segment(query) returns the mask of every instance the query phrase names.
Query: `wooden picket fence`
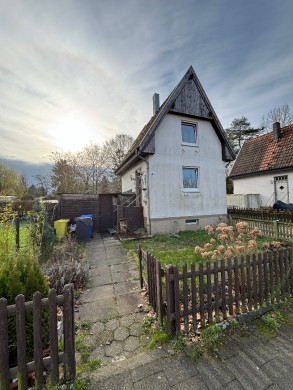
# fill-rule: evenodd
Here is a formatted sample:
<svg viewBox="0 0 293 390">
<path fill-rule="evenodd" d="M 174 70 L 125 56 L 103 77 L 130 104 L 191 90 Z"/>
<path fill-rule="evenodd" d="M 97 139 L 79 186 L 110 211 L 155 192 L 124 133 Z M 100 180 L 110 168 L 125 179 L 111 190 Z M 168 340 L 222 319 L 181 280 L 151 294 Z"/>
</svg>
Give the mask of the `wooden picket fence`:
<svg viewBox="0 0 293 390">
<path fill-rule="evenodd" d="M 276 240 L 281 239 L 289 240 L 293 241 L 293 212 L 287 211 L 281 211 L 270 209 L 271 210 L 263 209 L 251 209 L 229 208 L 228 211 L 228 220 L 231 225 L 235 225 L 236 223 L 244 221 L 248 224 L 248 228 L 251 230 L 256 227 L 260 229 L 264 236 L 272 237 L 276 239 Z"/>
<path fill-rule="evenodd" d="M 150 304 L 156 309 L 161 324 L 166 319 L 168 329 L 172 334 L 176 333 L 194 331 L 209 324 L 233 318 L 284 301 L 293 295 L 293 253 L 291 248 L 264 252 L 257 255 L 248 255 L 244 257 L 211 262 L 199 263 L 197 267 L 193 262 L 189 270 L 185 264 L 180 272 L 177 266 L 170 266 L 164 271 L 156 258 L 138 248 L 141 267 L 141 280 L 145 280 L 144 284 L 148 288 Z M 142 274 L 145 269 L 145 276 Z"/>
<path fill-rule="evenodd" d="M 24 295 L 17 295 L 14 305 L 7 306 L 7 300 L 4 298 L 0 298 L 0 390 L 8 390 L 10 387 L 10 381 L 14 378 L 18 378 L 18 389 L 22 390 L 27 389 L 27 382 L 28 374 L 34 372 L 35 374 L 35 389 L 42 389 L 44 385 L 44 378 L 43 374 L 44 370 L 48 370 L 49 374 L 48 379 L 53 386 L 58 384 L 60 376 L 59 369 L 60 364 L 64 364 L 64 381 L 73 381 L 75 377 L 75 342 L 74 319 L 74 292 L 73 285 L 69 284 L 64 287 L 63 295 L 57 295 L 55 289 L 51 289 L 47 298 L 42 299 L 40 293 L 36 292 L 33 297 L 33 301 L 25 302 Z M 9 368 L 8 326 L 8 317 L 15 316 L 16 322 L 17 356 L 17 367 Z M 30 313 L 33 312 L 34 361 L 27 362 L 26 355 L 26 345 L 25 322 L 26 313 Z M 43 357 L 42 332 L 42 309 L 47 309 L 49 313 L 49 328 L 50 356 Z M 57 314 L 57 306 L 63 306 L 63 332 L 64 350 L 58 353 Z"/>
</svg>

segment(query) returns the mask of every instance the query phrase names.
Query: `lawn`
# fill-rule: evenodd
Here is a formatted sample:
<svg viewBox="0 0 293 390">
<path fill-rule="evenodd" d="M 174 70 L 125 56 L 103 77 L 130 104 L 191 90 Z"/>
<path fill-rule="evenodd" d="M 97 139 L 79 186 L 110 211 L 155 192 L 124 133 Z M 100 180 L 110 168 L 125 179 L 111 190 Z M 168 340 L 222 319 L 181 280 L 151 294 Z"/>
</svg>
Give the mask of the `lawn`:
<svg viewBox="0 0 293 390">
<path fill-rule="evenodd" d="M 4 242 L 7 242 L 6 238 L 7 239 L 9 240 L 9 246 L 12 247 L 16 245 L 16 230 L 15 225 L 16 224 L 12 223 L 11 224 L 4 226 L 0 224 L 0 244 L 1 242 L 4 246 Z M 28 235 L 28 225 L 24 223 L 21 223 L 20 226 L 19 241 L 21 250 L 22 249 L 27 249 L 30 245 Z"/>
<path fill-rule="evenodd" d="M 203 230 L 198 230 L 196 231 L 182 231 L 175 235 L 165 234 L 158 234 L 149 239 L 126 241 L 123 242 L 123 247 L 133 253 L 137 251 L 138 244 L 140 243 L 143 250 L 151 253 L 161 262 L 162 266 L 173 265 L 177 265 L 180 269 L 185 263 L 189 265 L 194 262 L 197 263 L 202 260 L 201 254 L 196 254 L 194 250 L 195 246 L 202 246 L 210 241 L 211 237 Z M 257 239 L 258 245 L 258 250 L 263 250 L 263 242 L 272 241 L 272 238 L 262 237 Z"/>
</svg>

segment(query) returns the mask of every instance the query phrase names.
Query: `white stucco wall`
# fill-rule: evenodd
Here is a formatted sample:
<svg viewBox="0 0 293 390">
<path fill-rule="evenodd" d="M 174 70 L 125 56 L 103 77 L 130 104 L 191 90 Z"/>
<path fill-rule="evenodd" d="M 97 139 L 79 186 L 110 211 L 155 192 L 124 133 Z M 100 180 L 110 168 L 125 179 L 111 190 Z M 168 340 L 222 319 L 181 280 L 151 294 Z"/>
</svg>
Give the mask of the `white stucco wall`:
<svg viewBox="0 0 293 390">
<path fill-rule="evenodd" d="M 233 179 L 234 187 L 234 194 L 243 194 L 256 193 L 260 194 L 261 207 L 268 206 L 272 206 L 275 202 L 274 176 L 279 176 L 288 175 L 289 203 L 293 203 L 293 172 L 282 172 L 279 173 L 260 175 L 253 177 L 247 177 L 240 179 Z M 285 202 L 288 199 L 279 199 Z"/>
<path fill-rule="evenodd" d="M 150 211 L 150 219 L 155 219 L 170 218 L 191 217 L 226 214 L 226 196 L 225 167 L 222 158 L 222 153 L 221 144 L 210 122 L 201 120 L 195 120 L 192 122 L 197 123 L 198 139 L 198 147 L 182 145 L 181 132 L 181 122 L 191 122 L 190 118 L 182 117 L 177 115 L 167 114 L 160 125 L 155 134 L 155 154 L 149 157 L 149 174 L 150 202 L 151 206 Z M 195 167 L 199 167 L 199 192 L 192 193 L 188 192 L 184 192 L 182 181 L 182 166 Z"/>
</svg>

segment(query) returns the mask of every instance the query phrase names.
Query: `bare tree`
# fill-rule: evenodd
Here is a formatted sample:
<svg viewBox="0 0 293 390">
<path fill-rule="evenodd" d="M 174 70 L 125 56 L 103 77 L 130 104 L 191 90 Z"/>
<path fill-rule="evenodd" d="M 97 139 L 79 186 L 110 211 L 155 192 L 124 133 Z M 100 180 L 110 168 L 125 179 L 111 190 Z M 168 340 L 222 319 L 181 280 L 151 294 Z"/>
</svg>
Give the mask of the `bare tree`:
<svg viewBox="0 0 293 390">
<path fill-rule="evenodd" d="M 282 128 L 283 127 L 293 123 L 293 115 L 288 104 L 286 104 L 281 107 L 276 107 L 273 109 L 271 109 L 267 115 L 262 117 L 262 120 L 261 125 L 267 132 L 271 131 L 275 122 L 279 122 Z"/>
<path fill-rule="evenodd" d="M 104 153 L 106 154 L 109 166 L 109 168 L 115 170 L 123 160 L 126 155 L 130 149 L 134 141 L 132 137 L 126 134 L 119 134 L 117 135 L 111 139 L 105 142 L 104 147 Z"/>
</svg>

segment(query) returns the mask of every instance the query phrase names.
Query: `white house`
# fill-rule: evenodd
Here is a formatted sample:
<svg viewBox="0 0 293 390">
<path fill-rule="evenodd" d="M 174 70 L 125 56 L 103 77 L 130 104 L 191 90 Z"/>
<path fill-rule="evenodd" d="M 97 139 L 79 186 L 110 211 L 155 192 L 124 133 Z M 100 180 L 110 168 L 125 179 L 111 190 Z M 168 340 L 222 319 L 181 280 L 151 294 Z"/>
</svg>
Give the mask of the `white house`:
<svg viewBox="0 0 293 390">
<path fill-rule="evenodd" d="M 280 123 L 276 122 L 273 126 L 273 131 L 256 138 L 250 139 L 245 141 L 232 169 L 230 175 L 233 180 L 234 186 L 234 194 L 260 194 L 260 206 L 272 206 L 278 199 L 285 203 L 293 203 L 293 124 L 280 129 Z"/>
<path fill-rule="evenodd" d="M 153 116 L 140 133 L 127 155 L 116 171 L 117 174 L 122 176 L 122 192 L 136 192 L 136 204 L 143 206 L 145 226 L 149 233 L 166 232 L 175 232 L 179 230 L 194 229 L 225 220 L 227 211 L 226 196 L 225 162 L 233 160 L 235 156 L 215 112 L 192 67 L 190 67 L 180 82 L 160 107 L 159 102 L 159 95 L 155 94 L 153 98 Z"/>
</svg>

